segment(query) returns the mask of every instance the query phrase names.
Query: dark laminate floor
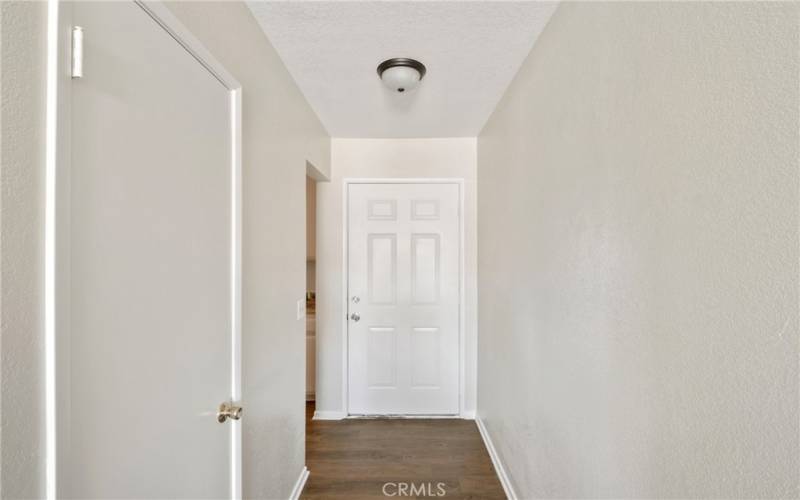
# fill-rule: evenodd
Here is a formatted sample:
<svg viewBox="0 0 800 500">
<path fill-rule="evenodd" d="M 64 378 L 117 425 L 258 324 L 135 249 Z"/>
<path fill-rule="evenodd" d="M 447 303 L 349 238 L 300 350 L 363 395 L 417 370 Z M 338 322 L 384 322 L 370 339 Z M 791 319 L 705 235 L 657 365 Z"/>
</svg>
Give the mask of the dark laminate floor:
<svg viewBox="0 0 800 500">
<path fill-rule="evenodd" d="M 387 499 L 382 490 L 385 483 L 414 483 L 417 488 L 425 488 L 430 495 L 415 495 L 410 498 L 481 499 L 505 499 L 504 493 L 474 421 L 454 419 L 363 419 L 336 421 L 311 421 L 314 409 L 313 403 L 308 403 L 306 411 L 306 462 L 310 475 L 302 495 L 303 499 Z M 397 486 L 388 485 L 387 493 L 398 493 Z M 443 483 L 444 496 L 439 495 L 438 483 Z M 402 498 L 410 495 L 393 495 Z"/>
</svg>

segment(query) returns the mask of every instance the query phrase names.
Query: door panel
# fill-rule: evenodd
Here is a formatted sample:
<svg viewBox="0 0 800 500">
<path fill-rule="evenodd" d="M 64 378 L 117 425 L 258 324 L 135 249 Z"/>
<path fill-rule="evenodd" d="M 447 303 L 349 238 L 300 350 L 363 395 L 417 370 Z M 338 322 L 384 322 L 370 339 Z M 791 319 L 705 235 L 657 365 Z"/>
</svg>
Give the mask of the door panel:
<svg viewBox="0 0 800 500">
<path fill-rule="evenodd" d="M 359 320 L 349 319 L 348 338 L 349 413 L 354 414 L 457 414 L 459 410 L 459 275 L 460 243 L 459 186 L 455 184 L 410 184 L 351 184 L 348 189 L 348 314 L 358 314 Z"/>
<path fill-rule="evenodd" d="M 411 388 L 427 388 L 436 389 L 440 387 L 440 375 L 441 355 L 440 351 L 441 341 L 441 333 L 439 327 L 428 328 L 414 327 L 411 332 L 411 360 L 412 364 L 411 369 L 412 374 L 411 383 Z"/>
<path fill-rule="evenodd" d="M 439 300 L 440 272 L 439 266 L 440 262 L 440 236 L 436 234 L 411 234 L 411 271 L 412 288 L 411 303 L 417 305 L 436 305 Z"/>
<path fill-rule="evenodd" d="M 396 329 L 392 327 L 368 327 L 367 349 L 368 383 L 369 388 L 396 388 L 397 384 L 397 336 Z"/>
<path fill-rule="evenodd" d="M 130 2 L 77 2 L 72 4 L 74 24 L 84 27 L 84 76 L 72 84 L 71 245 L 71 391 L 68 484 L 61 485 L 61 496 L 79 498 L 223 498 L 231 495 L 231 424 L 220 425 L 214 416 L 218 404 L 231 398 L 231 247 L 231 120 L 229 91 L 140 7 Z"/>
<path fill-rule="evenodd" d="M 370 305 L 395 305 L 397 290 L 397 243 L 395 234 L 369 234 L 367 238 L 368 252 L 368 296 Z"/>
</svg>

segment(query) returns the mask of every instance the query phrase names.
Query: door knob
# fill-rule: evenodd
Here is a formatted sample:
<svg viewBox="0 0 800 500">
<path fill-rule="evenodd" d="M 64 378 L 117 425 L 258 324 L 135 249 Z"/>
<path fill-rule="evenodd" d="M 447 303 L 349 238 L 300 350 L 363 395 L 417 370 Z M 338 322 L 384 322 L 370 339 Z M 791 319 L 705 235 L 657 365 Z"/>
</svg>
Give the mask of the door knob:
<svg viewBox="0 0 800 500">
<path fill-rule="evenodd" d="M 240 419 L 243 411 L 242 407 L 233 405 L 232 403 L 222 403 L 219 407 L 217 414 L 217 419 L 219 423 L 224 423 L 227 419 L 238 420 Z"/>
<path fill-rule="evenodd" d="M 350 317 L 354 322 L 358 322 L 360 319 L 360 315 L 356 313 L 352 313 Z"/>
</svg>

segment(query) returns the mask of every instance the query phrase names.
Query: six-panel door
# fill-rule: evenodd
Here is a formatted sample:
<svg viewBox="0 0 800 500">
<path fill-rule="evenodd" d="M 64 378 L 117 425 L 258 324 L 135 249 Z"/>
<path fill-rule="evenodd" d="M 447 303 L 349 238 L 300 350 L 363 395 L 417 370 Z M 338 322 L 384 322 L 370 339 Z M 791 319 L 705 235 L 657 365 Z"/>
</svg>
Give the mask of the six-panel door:
<svg viewBox="0 0 800 500">
<path fill-rule="evenodd" d="M 426 184 L 365 184 L 349 184 L 348 191 L 348 332 L 349 414 L 443 415 L 459 413 L 459 328 L 460 258 L 459 185 L 454 183 Z"/>
</svg>

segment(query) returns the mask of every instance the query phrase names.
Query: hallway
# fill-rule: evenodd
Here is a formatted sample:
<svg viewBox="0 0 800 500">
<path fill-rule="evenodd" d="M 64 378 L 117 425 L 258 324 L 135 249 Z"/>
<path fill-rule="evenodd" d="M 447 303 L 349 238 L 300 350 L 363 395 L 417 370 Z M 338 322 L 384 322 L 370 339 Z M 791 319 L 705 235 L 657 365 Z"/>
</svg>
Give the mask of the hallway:
<svg viewBox="0 0 800 500">
<path fill-rule="evenodd" d="M 504 493 L 474 421 L 454 419 L 350 419 L 335 421 L 312 420 L 315 404 L 309 401 L 306 405 L 306 460 L 310 474 L 301 498 L 310 499 L 335 498 L 357 500 L 395 496 L 418 497 L 410 494 L 401 495 L 398 490 L 405 483 L 426 490 L 420 497 L 445 496 L 452 499 L 504 499 Z M 441 495 L 440 482 L 445 493 Z"/>
<path fill-rule="evenodd" d="M 800 499 L 800 2 L 334 1 L 1 0 L 0 13 L 0 499 L 243 500 L 433 498 L 456 499 Z"/>
</svg>

